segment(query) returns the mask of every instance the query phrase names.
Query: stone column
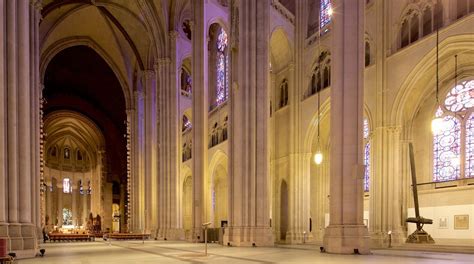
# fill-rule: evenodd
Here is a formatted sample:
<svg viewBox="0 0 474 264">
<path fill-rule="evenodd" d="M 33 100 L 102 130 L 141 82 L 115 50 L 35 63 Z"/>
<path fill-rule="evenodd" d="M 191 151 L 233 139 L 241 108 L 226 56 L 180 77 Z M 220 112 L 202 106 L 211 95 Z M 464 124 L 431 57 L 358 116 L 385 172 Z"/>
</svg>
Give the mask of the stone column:
<svg viewBox="0 0 474 264">
<path fill-rule="evenodd" d="M 207 172 L 207 164 L 208 160 L 207 153 L 207 141 L 208 103 L 207 90 L 204 83 L 205 73 L 206 42 L 205 29 L 205 16 L 204 1 L 192 1 L 193 18 L 192 29 L 192 66 L 193 84 L 192 107 L 193 126 L 192 133 L 192 169 L 193 191 L 193 207 L 192 211 L 193 217 L 193 240 L 203 240 L 202 233 L 202 223 L 210 221 L 210 219 L 204 219 L 205 202 L 204 195 L 204 179 Z"/>
<path fill-rule="evenodd" d="M 370 221 L 371 245 L 375 247 L 384 247 L 388 246 L 388 237 L 387 232 L 392 230 L 392 244 L 403 243 L 405 235 L 402 230 L 401 224 L 404 220 L 401 215 L 401 192 L 403 175 L 410 175 L 408 174 L 400 174 L 400 169 L 402 166 L 400 144 L 400 127 L 378 127 L 374 134 L 374 149 L 378 166 L 375 166 L 376 170 L 370 182 Z"/>
<path fill-rule="evenodd" d="M 158 161 L 157 156 L 157 125 L 156 121 L 157 109 L 157 99 L 156 78 L 156 74 L 154 70 L 146 70 L 141 73 L 141 83 L 144 91 L 143 104 L 144 102 L 143 111 L 144 139 L 143 154 L 144 172 L 144 206 L 145 220 L 144 218 L 145 229 L 147 233 L 157 229 L 156 211 L 158 210 L 155 197 L 157 193 L 156 189 L 158 184 L 156 182 L 158 177 L 157 170 Z"/>
<path fill-rule="evenodd" d="M 324 239 L 324 246 L 327 252 L 334 253 L 353 253 L 357 249 L 359 253 L 369 254 L 369 237 L 367 229 L 363 223 L 363 178 L 364 172 L 363 155 L 363 80 L 364 58 L 364 24 L 365 0 L 336 0 L 332 3 L 334 7 L 333 26 L 333 49 L 338 52 L 333 53 L 331 97 L 331 136 L 330 171 L 331 175 L 330 184 L 330 223 L 325 232 Z"/>
<path fill-rule="evenodd" d="M 60 178 L 60 179 L 57 184 L 58 184 L 57 189 L 57 216 L 58 222 L 57 226 L 60 227 L 62 226 L 63 220 L 63 216 L 62 212 L 63 208 L 63 193 L 62 178 Z"/>
<path fill-rule="evenodd" d="M 7 86 L 5 85 L 7 77 L 4 73 L 7 65 L 5 65 L 7 53 L 6 54 L 7 47 L 5 26 L 6 22 L 6 17 L 2 17 L 0 20 L 0 72 L 3 74 L 0 74 L 0 92 L 0 143 L 1 141 L 0 148 L 0 236 L 5 237 L 8 233 L 7 227 L 8 217 L 8 189 L 7 184 L 8 166 L 8 148 L 6 143 L 7 141 L 7 130 L 6 128 L 8 112 L 8 101 Z M 6 1 L 0 1 L 0 14 L 6 14 Z"/>
<path fill-rule="evenodd" d="M 268 191 L 269 187 L 269 148 L 268 137 L 269 103 L 268 79 L 269 63 L 268 53 L 270 4 L 268 0 L 260 1 L 238 1 L 238 19 L 232 19 L 232 26 L 231 39 L 232 43 L 231 72 L 232 90 L 230 98 L 230 132 L 229 205 L 229 227 L 224 239 L 232 245 L 243 246 L 249 246 L 253 245 L 262 246 L 273 245 L 273 236 L 270 225 Z"/>
<path fill-rule="evenodd" d="M 134 91 L 136 107 L 132 119 L 132 128 L 133 126 L 132 135 L 132 160 L 134 164 L 132 172 L 133 185 L 132 200 L 133 198 L 132 213 L 133 219 L 132 232 L 143 232 L 145 225 L 145 175 L 144 171 L 145 161 L 145 154 L 144 150 L 145 146 L 144 117 L 145 106 L 144 101 L 144 95 L 143 87 L 139 86 L 138 90 Z"/>
<path fill-rule="evenodd" d="M 178 33 L 174 31 L 169 32 L 170 50 L 170 58 L 163 58 L 158 61 L 156 68 L 159 78 L 159 86 L 160 98 L 159 102 L 160 142 L 160 188 L 162 195 L 159 202 L 160 214 L 160 228 L 159 237 L 167 239 L 173 239 L 184 238 L 184 232 L 180 225 L 179 212 L 179 197 L 181 189 L 179 185 L 179 167 L 180 163 L 179 148 L 180 150 L 179 140 L 181 133 L 179 125 L 180 121 L 179 114 L 179 105 L 178 100 L 180 93 L 177 79 L 179 78 L 176 60 L 178 55 L 176 51 Z"/>
<path fill-rule="evenodd" d="M 38 129 L 37 122 L 33 123 L 39 111 L 32 102 L 35 102 L 36 86 L 32 85 L 37 75 L 33 60 L 39 53 L 37 46 L 33 44 L 33 34 L 37 33 L 38 26 L 32 23 L 35 6 L 28 1 L 1 1 L 0 6 L 0 13 L 4 15 L 0 19 L 0 80 L 2 84 L 0 90 L 0 167 L 0 225 L 0 236 L 9 238 L 9 250 L 15 251 L 19 257 L 34 256 L 36 243 L 35 239 L 36 235 L 37 209 L 34 205 L 38 202 L 37 195 L 39 186 L 37 164 L 37 157 L 39 153 Z"/>
<path fill-rule="evenodd" d="M 296 1 L 295 24 L 295 47 L 294 52 L 295 63 L 290 65 L 289 84 L 290 132 L 290 169 L 289 200 L 290 202 L 289 229 L 287 237 L 292 243 L 301 243 L 303 239 L 303 233 L 306 232 L 308 240 L 310 237 L 309 229 L 310 201 L 310 174 L 308 170 L 308 166 L 305 162 L 305 155 L 303 152 L 302 140 L 303 136 L 300 130 L 301 124 L 301 114 L 302 110 L 300 104 L 303 92 L 306 85 L 305 78 L 305 60 L 304 56 L 305 46 L 307 21 L 306 17 L 308 4 L 307 0 Z"/>
<path fill-rule="evenodd" d="M 89 216 L 88 203 L 88 198 L 87 189 L 84 183 L 84 193 L 85 194 L 81 195 L 82 205 L 82 226 L 85 228 L 87 224 L 87 220 Z M 85 182 L 85 178 L 83 178 L 84 180 Z"/>
<path fill-rule="evenodd" d="M 77 206 L 76 197 L 78 192 L 78 188 L 77 183 L 76 185 L 75 182 L 72 184 L 71 197 L 71 209 L 72 215 L 73 225 L 78 225 L 77 216 L 78 218 L 78 210 Z"/>
<path fill-rule="evenodd" d="M 52 193 L 49 186 L 51 186 L 52 182 L 51 180 L 47 183 L 48 187 L 47 185 L 45 192 L 46 200 L 46 206 L 45 204 L 46 210 L 46 216 L 50 217 L 49 218 L 49 223 L 46 224 L 49 225 L 53 225 L 54 223 L 52 213 Z"/>
</svg>

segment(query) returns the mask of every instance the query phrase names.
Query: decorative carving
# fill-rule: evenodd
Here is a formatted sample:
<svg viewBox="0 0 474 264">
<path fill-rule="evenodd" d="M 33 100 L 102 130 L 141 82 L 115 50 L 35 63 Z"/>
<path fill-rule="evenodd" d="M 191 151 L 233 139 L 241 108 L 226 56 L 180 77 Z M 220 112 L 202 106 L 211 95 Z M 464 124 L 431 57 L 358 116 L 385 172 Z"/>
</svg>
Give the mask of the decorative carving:
<svg viewBox="0 0 474 264">
<path fill-rule="evenodd" d="M 272 0 L 271 2 L 271 6 L 278 12 L 286 19 L 292 24 L 294 25 L 295 17 L 288 9 L 277 0 Z"/>
</svg>

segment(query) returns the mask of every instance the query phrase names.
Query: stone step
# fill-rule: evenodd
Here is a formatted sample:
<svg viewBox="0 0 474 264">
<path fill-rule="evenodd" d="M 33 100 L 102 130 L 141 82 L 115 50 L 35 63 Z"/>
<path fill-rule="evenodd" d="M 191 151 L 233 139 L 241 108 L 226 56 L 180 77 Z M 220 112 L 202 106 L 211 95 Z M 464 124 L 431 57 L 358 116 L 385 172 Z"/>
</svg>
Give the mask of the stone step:
<svg viewBox="0 0 474 264">
<path fill-rule="evenodd" d="M 403 250 L 422 251 L 437 252 L 460 253 L 474 254 L 474 245 L 459 245 L 437 244 L 410 244 L 406 243 L 401 245 L 394 246 L 390 249 L 397 250 Z"/>
</svg>

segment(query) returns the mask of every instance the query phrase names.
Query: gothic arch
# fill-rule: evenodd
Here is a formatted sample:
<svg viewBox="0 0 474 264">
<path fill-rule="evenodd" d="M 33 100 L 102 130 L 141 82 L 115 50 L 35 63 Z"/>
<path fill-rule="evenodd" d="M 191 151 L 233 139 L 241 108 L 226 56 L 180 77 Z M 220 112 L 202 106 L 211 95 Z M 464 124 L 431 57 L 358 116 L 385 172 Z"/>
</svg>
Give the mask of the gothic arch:
<svg viewBox="0 0 474 264">
<path fill-rule="evenodd" d="M 62 51 L 68 48 L 76 46 L 86 46 L 94 50 L 109 66 L 114 73 L 120 84 L 121 85 L 123 94 L 125 99 L 125 105 L 127 110 L 133 107 L 132 103 L 130 90 L 127 79 L 121 74 L 121 70 L 114 61 L 105 50 L 92 39 L 86 36 L 80 36 L 78 37 L 70 37 L 59 40 L 55 42 L 51 45 L 42 51 L 40 63 L 40 75 L 41 83 L 44 83 L 45 74 L 49 64 L 54 57 Z"/>
</svg>

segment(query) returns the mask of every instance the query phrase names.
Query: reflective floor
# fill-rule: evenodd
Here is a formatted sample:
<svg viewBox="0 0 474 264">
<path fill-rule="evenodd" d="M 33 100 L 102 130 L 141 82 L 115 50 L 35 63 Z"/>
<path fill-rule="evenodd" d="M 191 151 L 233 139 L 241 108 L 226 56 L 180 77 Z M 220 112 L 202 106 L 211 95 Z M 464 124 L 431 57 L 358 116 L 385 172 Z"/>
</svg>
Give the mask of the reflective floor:
<svg viewBox="0 0 474 264">
<path fill-rule="evenodd" d="M 385 264 L 396 263 L 408 264 L 413 263 L 427 263 L 431 264 L 442 263 L 474 263 L 474 255 L 470 254 L 444 253 L 438 253 L 418 251 L 386 250 L 373 250 L 371 255 L 339 255 L 320 253 L 319 248 L 313 245 L 291 246 L 278 246 L 269 248 L 259 247 L 251 248 L 231 247 L 209 244 L 208 256 L 204 256 L 204 244 L 198 244 L 183 242 L 157 241 L 146 241 L 143 245 L 141 241 L 122 242 L 116 241 L 110 242 L 99 242 L 47 243 L 41 246 L 47 250 L 45 256 L 17 261 L 22 264 L 33 263 L 46 263 L 50 264 L 63 263 L 77 264 L 100 263 L 111 263 L 115 264 L 130 263 L 221 263 L 229 264 L 234 263 L 381 263 Z"/>
</svg>

